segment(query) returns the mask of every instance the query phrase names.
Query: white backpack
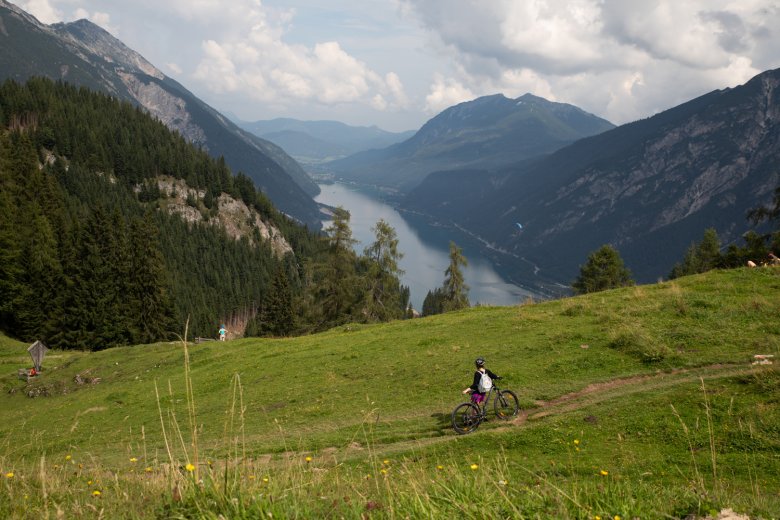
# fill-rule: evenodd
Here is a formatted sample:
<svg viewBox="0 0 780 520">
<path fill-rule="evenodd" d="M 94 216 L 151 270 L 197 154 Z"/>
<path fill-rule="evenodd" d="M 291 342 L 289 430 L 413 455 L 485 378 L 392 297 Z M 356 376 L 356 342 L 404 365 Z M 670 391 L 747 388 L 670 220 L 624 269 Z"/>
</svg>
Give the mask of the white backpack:
<svg viewBox="0 0 780 520">
<path fill-rule="evenodd" d="M 481 393 L 485 393 L 489 392 L 493 385 L 492 380 L 485 371 L 481 375 L 480 381 L 478 385 L 478 391 Z"/>
</svg>

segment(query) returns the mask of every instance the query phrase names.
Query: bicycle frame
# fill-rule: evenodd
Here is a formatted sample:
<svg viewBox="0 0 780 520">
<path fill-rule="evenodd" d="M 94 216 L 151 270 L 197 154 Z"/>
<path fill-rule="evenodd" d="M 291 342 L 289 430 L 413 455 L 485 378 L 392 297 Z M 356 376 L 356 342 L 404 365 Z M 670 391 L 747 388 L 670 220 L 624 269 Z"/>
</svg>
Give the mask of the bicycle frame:
<svg viewBox="0 0 780 520">
<path fill-rule="evenodd" d="M 487 415 L 488 405 L 492 397 L 494 402 L 500 390 L 495 383 L 493 385 L 486 395 L 484 400 L 480 404 L 474 403 L 480 410 L 480 417 L 484 419 Z"/>
<path fill-rule="evenodd" d="M 459 404 L 455 408 L 452 413 L 452 419 L 453 427 L 457 433 L 463 434 L 473 432 L 483 421 L 487 420 L 488 411 L 488 407 L 492 401 L 496 414 L 497 418 L 505 421 L 517 416 L 519 409 L 519 404 L 516 394 L 510 390 L 502 390 L 494 384 L 492 388 L 487 393 L 484 400 L 478 404 L 471 401 Z"/>
</svg>

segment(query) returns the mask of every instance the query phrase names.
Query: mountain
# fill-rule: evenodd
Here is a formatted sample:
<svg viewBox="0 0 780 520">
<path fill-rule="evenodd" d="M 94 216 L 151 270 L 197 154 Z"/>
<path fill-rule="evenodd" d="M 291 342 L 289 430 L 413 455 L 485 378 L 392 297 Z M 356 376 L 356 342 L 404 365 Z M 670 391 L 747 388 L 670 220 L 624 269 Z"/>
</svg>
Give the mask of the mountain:
<svg viewBox="0 0 780 520">
<path fill-rule="evenodd" d="M 297 160 L 306 164 L 315 164 L 347 156 L 364 150 L 384 148 L 407 139 L 413 135 L 413 131 L 394 133 L 383 130 L 375 126 L 367 127 L 357 127 L 334 121 L 304 121 L 287 118 L 278 118 L 272 120 L 236 123 L 242 128 L 260 137 L 268 140 L 278 145 Z"/>
<path fill-rule="evenodd" d="M 181 133 L 187 140 L 209 152 L 214 158 L 222 156 L 233 171 L 246 173 L 279 209 L 301 221 L 319 228 L 319 210 L 312 198 L 320 190 L 298 164 L 278 146 L 241 129 L 174 80 L 168 77 L 137 53 L 99 27 L 86 20 L 65 24 L 44 25 L 27 13 L 4 0 L 0 0 L 0 80 L 11 79 L 22 82 L 33 76 L 43 76 L 104 92 L 142 107 L 172 129 Z"/>
<path fill-rule="evenodd" d="M 615 126 L 572 105 L 551 102 L 530 93 L 513 100 L 498 94 L 462 103 L 447 109 L 429 121 L 410 139 L 384 149 L 366 151 L 326 164 L 338 177 L 358 183 L 380 185 L 405 192 L 415 187 L 430 173 L 436 171 L 470 169 L 492 170 L 532 157 L 551 152 L 584 137 L 600 133 Z"/>
<path fill-rule="evenodd" d="M 494 172 L 459 172 L 458 178 L 445 171 L 430 176 L 405 199 L 404 208 L 433 215 L 438 219 L 461 226 L 490 244 L 512 276 L 530 283 L 554 282 L 569 285 L 589 252 L 608 242 L 617 248 L 638 281 L 647 282 L 666 275 L 692 241 L 701 239 L 704 229 L 714 227 L 725 243 L 736 241 L 747 230 L 746 211 L 771 201 L 772 192 L 780 183 L 780 69 L 758 75 L 743 86 L 713 92 L 656 115 L 577 142 L 546 157 L 531 160 Z"/>
</svg>

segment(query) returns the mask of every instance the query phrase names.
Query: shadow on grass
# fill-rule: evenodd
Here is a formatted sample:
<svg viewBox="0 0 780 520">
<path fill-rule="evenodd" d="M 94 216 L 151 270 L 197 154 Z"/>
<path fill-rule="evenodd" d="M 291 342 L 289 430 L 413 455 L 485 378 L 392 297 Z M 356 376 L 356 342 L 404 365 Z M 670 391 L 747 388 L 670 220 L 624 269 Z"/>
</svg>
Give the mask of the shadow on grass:
<svg viewBox="0 0 780 520">
<path fill-rule="evenodd" d="M 430 416 L 436 420 L 436 428 L 440 430 L 452 429 L 452 417 L 450 413 L 435 413 Z"/>
</svg>

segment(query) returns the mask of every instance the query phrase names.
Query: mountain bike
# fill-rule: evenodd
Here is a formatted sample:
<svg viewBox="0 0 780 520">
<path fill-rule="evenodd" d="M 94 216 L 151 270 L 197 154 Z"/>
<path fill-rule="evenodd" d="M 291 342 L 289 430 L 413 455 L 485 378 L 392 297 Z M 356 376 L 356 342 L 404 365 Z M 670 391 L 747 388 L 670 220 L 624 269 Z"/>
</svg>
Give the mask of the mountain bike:
<svg viewBox="0 0 780 520">
<path fill-rule="evenodd" d="M 452 425 L 454 430 L 459 434 L 466 434 L 474 431 L 487 418 L 488 410 L 488 404 L 492 396 L 496 417 L 503 420 L 509 420 L 517 416 L 520 410 L 518 398 L 515 393 L 510 390 L 500 390 L 496 385 L 494 380 L 493 386 L 488 393 L 481 405 L 470 402 L 466 402 L 456 406 L 452 413 Z"/>
</svg>

